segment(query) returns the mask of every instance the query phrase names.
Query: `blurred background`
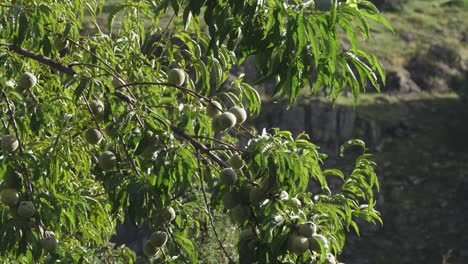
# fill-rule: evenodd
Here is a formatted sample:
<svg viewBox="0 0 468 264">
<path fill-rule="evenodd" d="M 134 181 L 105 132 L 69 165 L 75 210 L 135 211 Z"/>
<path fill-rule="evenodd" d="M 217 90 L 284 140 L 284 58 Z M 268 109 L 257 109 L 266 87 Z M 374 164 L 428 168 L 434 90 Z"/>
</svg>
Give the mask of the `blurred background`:
<svg viewBox="0 0 468 264">
<path fill-rule="evenodd" d="M 347 161 L 338 157 L 339 146 L 350 138 L 364 139 L 378 166 L 381 188 L 376 199 L 385 225 L 377 227 L 363 222 L 360 237 L 353 232 L 349 233 L 341 261 L 350 264 L 393 264 L 397 263 L 454 264 L 468 263 L 468 218 L 464 218 L 464 212 L 468 210 L 468 139 L 468 0 L 443 0 L 437 1 L 415 0 L 373 0 L 395 29 L 393 33 L 377 25 L 372 25 L 373 39 L 361 41 L 362 47 L 374 53 L 384 64 L 388 80 L 379 94 L 369 86 L 359 99 L 359 105 L 354 108 L 351 96 L 341 96 L 334 105 L 326 97 L 303 94 L 292 108 L 270 96 L 273 86 L 266 84 L 257 87 L 263 98 L 263 111 L 259 117 L 250 119 L 251 125 L 259 129 L 275 127 L 292 131 L 296 135 L 305 131 L 320 148 L 321 152 L 329 155 L 324 166 L 339 166 Z M 127 244 L 138 251 L 143 236 L 137 235 L 148 231 L 120 226 L 118 242 Z M 253 81 L 261 77 L 252 59 L 236 71 L 248 73 L 247 78 Z M 106 1 L 102 21 L 105 26 L 107 16 L 113 5 L 122 1 Z M 200 258 L 210 252 L 200 252 Z M 93 30 L 91 23 L 88 30 Z M 231 232 L 235 229 L 224 229 Z"/>
</svg>

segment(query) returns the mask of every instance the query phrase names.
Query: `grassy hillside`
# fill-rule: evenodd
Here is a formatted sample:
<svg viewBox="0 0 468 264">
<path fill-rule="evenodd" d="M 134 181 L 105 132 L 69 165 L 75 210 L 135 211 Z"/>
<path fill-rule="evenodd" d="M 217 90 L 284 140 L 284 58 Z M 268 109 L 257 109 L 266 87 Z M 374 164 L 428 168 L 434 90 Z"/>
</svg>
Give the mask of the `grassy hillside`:
<svg viewBox="0 0 468 264">
<path fill-rule="evenodd" d="M 468 59 L 468 18 L 468 3 L 464 7 L 452 6 L 447 4 L 448 0 L 429 1 L 425 0 L 412 0 L 405 4 L 400 12 L 384 12 L 386 18 L 390 21 L 394 28 L 395 33 L 390 32 L 382 26 L 377 25 L 373 25 L 373 39 L 362 42 L 362 47 L 375 53 L 386 63 L 387 67 L 394 68 L 402 67 L 413 54 L 426 50 L 432 45 L 438 44 L 443 45 L 448 45 L 458 50 L 460 54 L 464 59 Z"/>
</svg>

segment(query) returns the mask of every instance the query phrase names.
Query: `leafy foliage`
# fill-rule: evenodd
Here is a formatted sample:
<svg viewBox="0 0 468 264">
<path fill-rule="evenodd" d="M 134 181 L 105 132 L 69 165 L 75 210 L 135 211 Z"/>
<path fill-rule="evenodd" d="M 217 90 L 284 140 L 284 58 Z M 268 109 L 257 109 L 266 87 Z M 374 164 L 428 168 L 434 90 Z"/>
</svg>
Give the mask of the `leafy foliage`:
<svg viewBox="0 0 468 264">
<path fill-rule="evenodd" d="M 17 206 L 0 206 L 0 260 L 29 263 L 45 258 L 47 263 L 58 259 L 67 263 L 89 262 L 130 263 L 137 261 L 135 254 L 125 247 L 116 247 L 109 241 L 115 230 L 115 225 L 127 215 L 134 224 L 141 225 L 149 221 L 153 231 L 162 230 L 170 236 L 167 243 L 156 250 L 153 262 L 183 262 L 198 263 L 201 246 L 195 242 L 202 236 L 202 227 L 209 223 L 223 253 L 230 262 L 238 260 L 243 263 L 300 263 L 314 260 L 322 262 L 339 254 L 344 246 L 345 233 L 351 226 L 357 231 L 356 217 L 373 222 L 380 221 L 373 197 L 373 189 L 378 186 L 373 163 L 366 152 L 357 159 L 355 169 L 349 176 L 336 169 L 321 170 L 323 156 L 304 134 L 294 138 L 290 132 L 276 129 L 260 132 L 240 124 L 216 134 L 204 109 L 210 105 L 225 111 L 233 106 L 243 106 L 253 116 L 260 111 L 260 98 L 255 89 L 240 76 L 229 78 L 230 69 L 253 54 L 265 80 L 275 78 L 278 93 L 289 97 L 291 104 L 308 82 L 316 92 L 325 87 L 333 99 L 349 85 L 356 99 L 367 81 L 378 87 L 376 73 L 384 80 L 383 69 L 375 57 L 358 48 L 355 28 L 366 38 L 370 36 L 368 18 L 388 24 L 371 3 L 366 1 L 333 2 L 329 10 L 316 10 L 313 1 L 192 1 L 171 0 L 124 2 L 113 7 L 107 21 L 107 30 L 102 29 L 96 19 L 104 5 L 104 1 L 34 1 L 7 1 L 0 4 L 0 73 L 2 121 L 1 134 L 14 136 L 18 140 L 16 148 L 2 138 L 0 162 L 1 189 L 13 188 L 20 194 L 20 201 L 31 201 L 36 209 L 32 219 L 18 215 Z M 235 225 L 244 230 L 238 243 L 238 257 L 230 255 L 219 238 L 212 214 L 216 211 L 228 212 Z M 289 238 L 296 235 L 301 223 L 314 223 L 323 237 L 317 249 L 296 255 L 289 245 Z M 238 153 L 246 165 L 238 170 L 234 184 L 227 186 L 220 182 L 220 170 L 229 166 L 227 161 Z M 58 250 L 47 255 L 40 244 L 47 231 L 53 231 L 59 242 Z M 167 82 L 168 72 L 174 68 L 180 69 L 187 74 L 183 87 Z M 327 176 L 338 176 L 344 181 L 338 191 L 332 193 L 327 185 Z M 338 42 L 339 26 L 349 38 L 353 48 L 345 51 Z M 103 134 L 103 140 L 88 140 L 85 132 L 93 127 Z M 96 31 L 83 31 L 84 17 L 91 17 Z M 235 206 L 231 209 L 224 208 L 223 197 L 228 191 Z M 25 71 L 38 79 L 29 83 L 18 79 Z M 117 159 L 104 166 L 99 158 L 105 151 L 108 159 Z M 162 26 L 161 17 L 172 12 L 170 21 Z M 363 142 L 354 140 L 344 145 L 360 145 L 365 150 Z M 164 212 L 174 208 L 175 219 Z M 209 28 L 203 31 L 201 17 Z M 313 193 L 307 190 L 314 187 L 319 189 Z"/>
</svg>

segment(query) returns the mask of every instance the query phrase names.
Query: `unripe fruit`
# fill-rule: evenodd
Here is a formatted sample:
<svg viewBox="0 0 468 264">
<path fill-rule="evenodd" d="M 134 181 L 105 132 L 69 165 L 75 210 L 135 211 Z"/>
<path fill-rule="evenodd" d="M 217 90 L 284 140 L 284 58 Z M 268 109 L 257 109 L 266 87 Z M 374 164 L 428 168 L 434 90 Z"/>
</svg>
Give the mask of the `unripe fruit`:
<svg viewBox="0 0 468 264">
<path fill-rule="evenodd" d="M 99 144 L 103 137 L 102 133 L 97 129 L 95 128 L 88 128 L 85 134 L 85 138 L 88 143 L 91 144 Z"/>
<path fill-rule="evenodd" d="M 158 137 L 156 137 L 152 131 L 146 131 L 144 136 L 141 139 L 139 143 L 135 152 L 136 155 L 140 155 L 142 158 L 150 160 L 153 159 L 155 155 L 158 148 Z"/>
<path fill-rule="evenodd" d="M 229 108 L 229 113 L 230 112 L 236 116 L 237 125 L 238 124 L 242 124 L 247 118 L 247 114 L 244 108 L 236 106 L 235 106 L 230 109 Z"/>
<path fill-rule="evenodd" d="M 230 157 L 232 158 L 229 159 L 229 163 L 233 169 L 237 170 L 241 169 L 244 165 L 244 162 L 241 155 L 237 154 L 234 155 Z"/>
<path fill-rule="evenodd" d="M 1 202 L 6 205 L 10 206 L 14 206 L 18 203 L 19 199 L 19 195 L 15 189 L 10 189 L 10 188 L 4 190 L 1 195 Z"/>
<path fill-rule="evenodd" d="M 323 236 L 318 234 L 316 234 L 312 236 L 312 237 L 309 241 L 309 248 L 311 251 L 320 252 L 321 252 L 321 249 L 319 241 L 321 242 L 326 250 L 328 250 L 328 243 L 327 239 Z"/>
<path fill-rule="evenodd" d="M 46 233 L 44 237 L 41 241 L 41 244 L 44 250 L 50 253 L 55 253 L 58 244 L 58 240 L 56 238 L 54 233 L 52 232 L 46 232 Z"/>
<path fill-rule="evenodd" d="M 98 100 L 93 100 L 89 105 L 93 114 L 97 116 L 100 115 L 102 115 L 104 112 L 104 105 L 102 101 Z"/>
<path fill-rule="evenodd" d="M 246 240 L 251 239 L 255 237 L 255 234 L 252 230 L 252 228 L 247 228 L 245 229 L 244 229 L 240 232 L 239 236 L 239 240 Z"/>
<path fill-rule="evenodd" d="M 213 101 L 207 105 L 206 108 L 206 112 L 207 116 L 211 117 L 212 118 L 222 113 L 219 109 L 222 109 L 222 107 L 220 103 L 216 101 Z"/>
<path fill-rule="evenodd" d="M 18 210 L 18 208 L 14 206 L 10 206 L 12 207 L 9 207 L 9 211 L 12 217 L 16 220 L 23 222 L 25 219 L 18 215 L 17 208 Z"/>
<path fill-rule="evenodd" d="M 168 237 L 166 232 L 160 231 L 155 231 L 150 237 L 150 241 L 153 246 L 158 248 L 164 246 L 167 241 Z"/>
<path fill-rule="evenodd" d="M 298 226 L 298 230 L 299 234 L 305 237 L 310 238 L 316 233 L 316 225 L 313 223 L 303 223 L 305 224 L 301 224 Z"/>
<path fill-rule="evenodd" d="M 221 182 L 227 186 L 231 186 L 235 184 L 237 180 L 237 173 L 231 168 L 225 168 L 221 171 L 220 176 Z"/>
<path fill-rule="evenodd" d="M 3 179 L 3 185 L 7 188 L 15 189 L 17 190 L 21 188 L 21 180 L 20 176 L 16 171 L 8 170 Z"/>
<path fill-rule="evenodd" d="M 162 214 L 163 219 L 168 223 L 169 223 L 175 219 L 176 218 L 176 214 L 175 210 L 171 207 L 166 207 L 168 208 L 165 208 Z"/>
<path fill-rule="evenodd" d="M 33 217 L 36 211 L 34 204 L 30 201 L 24 201 L 20 203 L 17 209 L 17 214 L 21 217 L 25 218 L 29 218 Z"/>
<path fill-rule="evenodd" d="M 249 184 L 242 186 L 238 195 L 240 199 L 240 201 L 244 204 L 248 204 L 250 201 L 250 191 L 252 190 L 253 186 Z"/>
<path fill-rule="evenodd" d="M 143 159 L 147 160 L 151 160 L 155 159 L 156 153 L 157 153 L 152 147 L 148 147 L 143 150 L 143 151 L 140 155 Z"/>
<path fill-rule="evenodd" d="M 11 135 L 6 135 L 2 137 L 1 144 L 3 151 L 9 153 L 16 151 L 19 146 L 19 142 L 16 137 L 15 137 Z"/>
<path fill-rule="evenodd" d="M 117 165 L 117 159 L 114 153 L 110 151 L 104 151 L 100 156 L 98 160 L 98 163 L 102 170 L 110 170 L 114 169 Z"/>
<path fill-rule="evenodd" d="M 258 243 L 258 241 L 254 239 L 253 239 L 249 241 L 247 245 L 247 249 L 251 251 L 249 252 L 254 252 L 254 250 L 256 250 Z"/>
<path fill-rule="evenodd" d="M 66 39 L 61 37 L 62 36 L 58 36 L 54 38 L 53 44 L 54 48 L 60 51 L 68 47 L 69 43 L 70 42 Z"/>
<path fill-rule="evenodd" d="M 158 249 L 148 240 L 149 241 L 146 241 L 143 247 L 143 251 L 144 255 L 148 256 L 149 257 L 153 256 L 157 253 Z"/>
<path fill-rule="evenodd" d="M 44 260 L 44 263 L 42 264 L 53 264 L 57 262 L 57 258 L 56 258 L 52 255 L 48 254 Z"/>
<path fill-rule="evenodd" d="M 240 225 L 247 221 L 250 216 L 250 209 L 248 206 L 238 205 L 230 212 L 231 220 L 235 223 Z"/>
<path fill-rule="evenodd" d="M 36 85 L 37 83 L 37 79 L 34 74 L 27 72 L 25 72 L 19 77 L 17 85 L 21 88 L 24 89 L 29 89 Z"/>
<path fill-rule="evenodd" d="M 263 190 L 259 187 L 254 186 L 251 190 L 249 194 L 249 200 L 253 205 L 257 205 L 265 199 L 265 194 Z"/>
<path fill-rule="evenodd" d="M 114 129 L 114 125 L 112 124 L 111 124 L 104 128 L 104 131 L 103 131 L 105 135 L 109 137 L 113 137 L 114 131 L 115 133 Z M 96 118 L 102 120 L 103 115 L 101 115 Z"/>
<path fill-rule="evenodd" d="M 222 200 L 224 208 L 228 209 L 232 209 L 236 207 L 239 203 L 239 200 L 235 192 L 228 191 L 223 194 Z"/>
<path fill-rule="evenodd" d="M 176 68 L 172 69 L 168 72 L 168 83 L 179 86 L 183 85 L 183 84 L 185 81 L 185 73 L 183 70 Z"/>
<path fill-rule="evenodd" d="M 292 236 L 294 237 L 290 237 L 288 241 L 288 249 L 293 253 L 297 255 L 299 255 L 305 252 L 307 249 L 309 245 L 308 240 L 306 237 L 302 236 Z"/>
<path fill-rule="evenodd" d="M 215 133 L 216 132 L 220 132 L 232 127 L 236 124 L 236 119 L 235 115 L 229 112 L 225 112 L 216 116 L 212 119 L 212 127 Z"/>
</svg>

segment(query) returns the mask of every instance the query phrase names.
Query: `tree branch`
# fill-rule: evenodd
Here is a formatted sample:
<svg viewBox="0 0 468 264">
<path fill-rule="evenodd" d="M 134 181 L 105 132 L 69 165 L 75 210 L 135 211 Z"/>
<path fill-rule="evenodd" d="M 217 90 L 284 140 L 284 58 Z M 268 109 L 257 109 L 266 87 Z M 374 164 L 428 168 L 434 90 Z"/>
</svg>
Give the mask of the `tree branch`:
<svg viewBox="0 0 468 264">
<path fill-rule="evenodd" d="M 0 42 L 0 46 L 4 46 L 8 48 L 8 50 L 28 58 L 32 59 L 49 66 L 50 67 L 64 73 L 68 75 L 75 75 L 76 73 L 77 72 L 67 65 L 51 59 L 51 58 L 42 55 L 28 50 L 26 50 L 13 44 L 11 44 Z"/>
<path fill-rule="evenodd" d="M 33 59 L 37 61 L 45 64 L 52 68 L 56 69 L 66 74 L 71 75 L 77 74 L 75 70 L 69 66 L 51 59 L 42 55 L 17 47 L 12 44 L 4 43 L 0 42 L 0 46 L 6 46 L 10 50 L 20 55 Z M 202 143 L 198 141 L 188 134 L 180 130 L 175 126 L 171 124 L 171 129 L 179 136 L 187 141 L 195 147 L 202 153 L 205 153 L 219 165 L 222 167 L 228 167 L 228 164 L 222 160 L 216 155 L 210 152 L 208 148 Z M 212 104 L 210 99 L 191 90 L 183 87 L 177 86 L 167 83 L 155 83 L 147 82 L 149 83 L 141 82 L 143 83 L 126 84 L 121 87 L 149 84 L 156 85 L 162 85 L 174 87 L 182 91 L 192 95 L 199 99 L 202 99 Z M 130 97 L 124 99 L 121 92 L 115 96 L 126 102 L 131 105 L 131 104 L 136 102 L 136 100 L 132 101 L 127 99 L 134 99 Z M 111 72 L 105 71 L 109 73 Z"/>
<path fill-rule="evenodd" d="M 187 141 L 201 153 L 207 154 L 209 157 L 219 165 L 224 168 L 229 166 L 226 162 L 221 159 L 216 155 L 211 152 L 210 151 L 204 144 L 198 141 L 188 134 L 183 131 L 180 130 L 175 126 L 171 124 L 170 123 L 170 127 L 172 131 L 183 139 Z"/>
</svg>

